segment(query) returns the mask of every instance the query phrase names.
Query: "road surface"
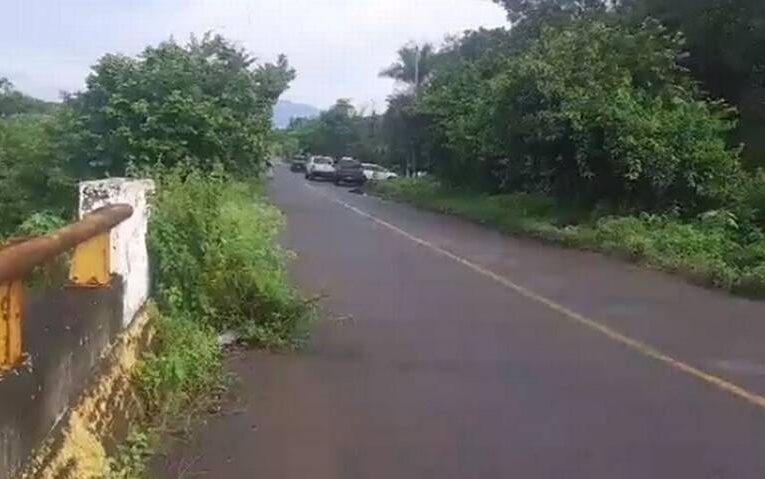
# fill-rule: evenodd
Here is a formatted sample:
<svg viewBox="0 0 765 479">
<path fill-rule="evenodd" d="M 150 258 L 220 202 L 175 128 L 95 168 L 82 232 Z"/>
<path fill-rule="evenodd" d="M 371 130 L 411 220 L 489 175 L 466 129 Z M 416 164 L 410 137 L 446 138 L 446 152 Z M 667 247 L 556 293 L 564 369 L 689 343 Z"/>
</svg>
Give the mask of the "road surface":
<svg viewBox="0 0 765 479">
<path fill-rule="evenodd" d="M 311 342 L 297 354 L 244 353 L 231 359 L 230 366 L 240 377 L 237 400 L 197 429 L 189 443 L 177 445 L 163 462 L 160 477 L 256 478 L 260 479 L 553 478 L 737 478 L 765 479 L 765 305 L 689 285 L 680 280 L 595 254 L 563 249 L 501 235 L 465 222 L 358 195 L 325 183 L 309 183 L 281 168 L 273 181 L 272 196 L 289 221 L 283 242 L 297 253 L 293 277 L 304 294 L 326 294 L 322 306 L 326 318 L 315 325 Z"/>
</svg>

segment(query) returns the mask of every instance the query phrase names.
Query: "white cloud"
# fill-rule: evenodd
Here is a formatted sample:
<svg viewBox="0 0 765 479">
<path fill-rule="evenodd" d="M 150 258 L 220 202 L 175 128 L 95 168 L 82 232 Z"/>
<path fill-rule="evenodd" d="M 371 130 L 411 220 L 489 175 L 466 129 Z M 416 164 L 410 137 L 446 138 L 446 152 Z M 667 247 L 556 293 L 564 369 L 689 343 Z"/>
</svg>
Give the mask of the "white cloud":
<svg viewBox="0 0 765 479">
<path fill-rule="evenodd" d="M 154 43 L 171 35 L 183 40 L 192 32 L 199 34 L 212 29 L 240 43 L 259 58 L 270 60 L 280 53 L 287 54 L 299 77 L 285 96 L 290 99 L 325 107 L 339 97 L 349 97 L 359 104 L 374 102 L 379 111 L 393 85 L 389 80 L 377 78 L 377 72 L 395 60 L 396 49 L 409 40 L 439 42 L 447 34 L 481 26 L 497 26 L 505 24 L 504 11 L 489 0 L 143 0 L 132 2 L 132 9 L 115 0 L 59 0 L 54 2 L 59 8 L 37 9 L 24 7 L 24 0 L 10 0 L 18 4 L 13 12 L 21 27 L 16 29 L 19 43 L 15 53 L 24 53 L 11 59 L 10 70 L 23 72 L 35 81 L 18 81 L 19 85 L 47 97 L 60 89 L 79 88 L 92 63 L 102 54 L 113 51 L 136 53 L 146 44 Z M 7 32 L 0 34 L 0 55 L 8 58 L 4 43 L 15 38 Z M 46 28 L 30 41 L 27 29 Z M 0 19 L 0 33 L 6 26 L 6 20 Z M 60 40 L 50 41 L 57 34 Z"/>
</svg>

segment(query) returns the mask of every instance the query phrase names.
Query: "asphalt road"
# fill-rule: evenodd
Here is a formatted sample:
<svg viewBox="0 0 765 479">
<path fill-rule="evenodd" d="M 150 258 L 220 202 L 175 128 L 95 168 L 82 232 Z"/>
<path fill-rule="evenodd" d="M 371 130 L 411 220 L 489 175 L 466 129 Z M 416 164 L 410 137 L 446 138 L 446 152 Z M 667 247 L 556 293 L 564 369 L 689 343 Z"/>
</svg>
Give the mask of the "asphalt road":
<svg viewBox="0 0 765 479">
<path fill-rule="evenodd" d="M 591 253 L 567 250 L 503 236 L 467 222 L 357 195 L 328 184 L 306 183 L 301 176 L 278 170 L 271 196 L 289 220 L 284 243 L 298 254 L 292 270 L 296 282 L 305 294 L 326 294 L 323 306 L 327 318 L 316 324 L 309 346 L 295 354 L 244 353 L 231 358 L 230 367 L 242 378 L 233 401 L 199 427 L 189 443 L 177 445 L 159 468 L 157 477 L 361 479 L 450 478 L 765 478 L 765 304 L 691 286 L 678 279 Z"/>
</svg>

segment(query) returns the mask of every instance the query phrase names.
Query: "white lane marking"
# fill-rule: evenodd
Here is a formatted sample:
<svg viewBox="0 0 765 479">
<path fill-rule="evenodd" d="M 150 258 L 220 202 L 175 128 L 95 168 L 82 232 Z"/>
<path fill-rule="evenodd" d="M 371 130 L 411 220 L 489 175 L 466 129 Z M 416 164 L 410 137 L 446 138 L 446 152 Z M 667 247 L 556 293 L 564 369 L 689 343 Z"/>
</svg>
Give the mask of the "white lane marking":
<svg viewBox="0 0 765 479">
<path fill-rule="evenodd" d="M 413 235 L 394 225 L 343 201 L 306 183 L 308 188 L 335 203 L 404 237 L 460 264 L 483 276 L 487 277 L 526 298 L 543 305 L 567 319 L 596 332 L 644 356 L 655 360 L 716 388 L 740 398 L 757 407 L 765 409 L 765 397 L 748 390 L 743 387 L 670 356 L 650 345 L 628 336 L 623 333 L 594 319 L 589 318 L 508 279 L 426 240 Z"/>
</svg>

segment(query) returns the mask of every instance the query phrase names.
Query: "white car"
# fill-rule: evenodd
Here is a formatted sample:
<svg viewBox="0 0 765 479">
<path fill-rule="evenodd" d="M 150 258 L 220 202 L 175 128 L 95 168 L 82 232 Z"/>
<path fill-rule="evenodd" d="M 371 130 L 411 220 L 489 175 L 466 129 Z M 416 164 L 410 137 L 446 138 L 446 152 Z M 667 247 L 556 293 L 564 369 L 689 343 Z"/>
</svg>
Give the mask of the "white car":
<svg viewBox="0 0 765 479">
<path fill-rule="evenodd" d="M 368 181 L 383 181 L 399 177 L 396 173 L 390 171 L 379 165 L 374 164 L 370 163 L 363 163 L 362 166 L 364 174 Z"/>
<path fill-rule="evenodd" d="M 318 179 L 320 178 L 333 180 L 335 176 L 335 171 L 334 162 L 332 158 L 320 156 L 315 156 L 310 158 L 310 159 L 306 165 L 306 169 L 305 178 L 311 180 Z"/>
</svg>

